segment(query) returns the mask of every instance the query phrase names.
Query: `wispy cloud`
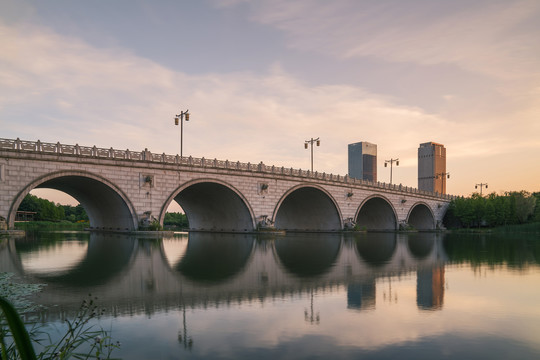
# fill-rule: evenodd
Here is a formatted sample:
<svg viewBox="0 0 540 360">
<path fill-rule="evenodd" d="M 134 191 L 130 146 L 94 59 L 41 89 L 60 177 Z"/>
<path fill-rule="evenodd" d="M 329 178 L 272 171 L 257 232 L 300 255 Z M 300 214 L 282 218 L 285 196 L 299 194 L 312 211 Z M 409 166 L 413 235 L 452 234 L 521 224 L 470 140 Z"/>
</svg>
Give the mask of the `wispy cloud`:
<svg viewBox="0 0 540 360">
<path fill-rule="evenodd" d="M 286 33 L 290 47 L 337 57 L 372 57 L 391 62 L 410 62 L 424 65 L 445 64 L 454 64 L 464 69 L 503 78 L 528 77 L 540 74 L 536 60 L 540 45 L 537 37 L 539 26 L 535 21 L 540 15 L 540 3 L 533 0 L 523 0 L 499 2 L 490 1 L 462 2 L 366 1 L 349 0 L 333 1 L 302 0 L 293 2 L 281 0 L 251 2 L 252 20 L 275 27 Z"/>
</svg>

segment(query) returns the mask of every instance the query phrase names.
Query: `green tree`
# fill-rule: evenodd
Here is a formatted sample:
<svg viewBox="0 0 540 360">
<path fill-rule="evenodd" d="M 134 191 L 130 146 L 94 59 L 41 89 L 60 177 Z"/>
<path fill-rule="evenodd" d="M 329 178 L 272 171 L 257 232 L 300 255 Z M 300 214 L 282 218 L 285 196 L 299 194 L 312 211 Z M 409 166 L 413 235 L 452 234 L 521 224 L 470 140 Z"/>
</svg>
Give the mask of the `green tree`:
<svg viewBox="0 0 540 360">
<path fill-rule="evenodd" d="M 527 222 L 534 212 L 536 203 L 536 197 L 532 196 L 529 192 L 523 191 L 518 192 L 512 192 L 511 195 L 514 201 L 514 213 L 516 221 L 521 224 Z"/>
<path fill-rule="evenodd" d="M 187 217 L 185 214 L 176 212 L 168 212 L 165 214 L 164 221 L 164 226 L 173 226 L 178 227 L 183 229 L 188 228 L 189 228 L 189 225 Z"/>
</svg>

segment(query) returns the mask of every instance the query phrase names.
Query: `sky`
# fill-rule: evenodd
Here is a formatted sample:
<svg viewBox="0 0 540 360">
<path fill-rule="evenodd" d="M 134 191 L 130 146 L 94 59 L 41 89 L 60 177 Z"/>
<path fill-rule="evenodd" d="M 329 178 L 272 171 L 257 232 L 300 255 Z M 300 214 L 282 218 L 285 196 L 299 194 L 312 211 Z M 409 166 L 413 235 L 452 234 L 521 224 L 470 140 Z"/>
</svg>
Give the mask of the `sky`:
<svg viewBox="0 0 540 360">
<path fill-rule="evenodd" d="M 180 127 L 174 125 L 174 115 L 189 109 L 190 121 L 184 123 L 183 155 L 310 169 L 310 151 L 303 148 L 305 140 L 320 137 L 321 145 L 313 149 L 315 171 L 345 175 L 347 171 L 347 145 L 364 140 L 378 145 L 378 181 L 390 182 L 390 168 L 384 168 L 384 160 L 400 158 L 399 167 L 393 167 L 393 183 L 417 187 L 418 144 L 431 141 L 444 144 L 447 150 L 447 193 L 466 196 L 475 191 L 475 184 L 489 183 L 489 191 L 540 191 L 540 21 L 540 1 L 350 0 L 208 0 L 104 1 L 52 0 L 46 1 L 0 0 L 0 138 L 83 145 L 171 154 L 180 153 Z"/>
</svg>

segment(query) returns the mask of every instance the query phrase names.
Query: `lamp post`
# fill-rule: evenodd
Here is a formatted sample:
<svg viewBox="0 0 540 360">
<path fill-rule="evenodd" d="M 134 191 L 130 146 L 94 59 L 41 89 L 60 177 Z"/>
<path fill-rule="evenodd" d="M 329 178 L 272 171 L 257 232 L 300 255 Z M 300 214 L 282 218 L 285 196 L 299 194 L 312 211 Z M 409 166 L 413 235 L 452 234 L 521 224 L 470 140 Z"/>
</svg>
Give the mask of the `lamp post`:
<svg viewBox="0 0 540 360">
<path fill-rule="evenodd" d="M 391 167 L 390 180 L 390 184 L 392 184 L 392 171 L 393 163 L 396 162 L 396 166 L 399 166 L 399 158 L 395 159 L 385 160 L 385 162 L 384 166 L 387 167 L 387 164 L 390 163 Z"/>
<path fill-rule="evenodd" d="M 307 149 L 309 143 L 311 146 L 311 172 L 313 172 L 313 145 L 315 142 L 317 146 L 320 146 L 320 139 L 318 138 L 315 139 L 311 138 L 310 140 L 306 140 L 304 146 L 305 144 L 305 149 Z"/>
<path fill-rule="evenodd" d="M 480 186 L 480 196 L 482 196 L 482 189 L 484 186 L 487 190 L 488 186 L 488 184 L 486 183 L 481 183 L 479 184 L 475 184 L 475 189 L 479 188 L 477 187 Z"/>
<path fill-rule="evenodd" d="M 180 156 L 183 157 L 183 121 L 185 116 L 185 121 L 189 121 L 189 115 L 191 115 L 187 112 L 190 110 L 186 110 L 185 112 L 183 111 L 175 116 L 175 125 L 177 125 L 180 123 L 181 128 L 180 147 Z"/>
</svg>

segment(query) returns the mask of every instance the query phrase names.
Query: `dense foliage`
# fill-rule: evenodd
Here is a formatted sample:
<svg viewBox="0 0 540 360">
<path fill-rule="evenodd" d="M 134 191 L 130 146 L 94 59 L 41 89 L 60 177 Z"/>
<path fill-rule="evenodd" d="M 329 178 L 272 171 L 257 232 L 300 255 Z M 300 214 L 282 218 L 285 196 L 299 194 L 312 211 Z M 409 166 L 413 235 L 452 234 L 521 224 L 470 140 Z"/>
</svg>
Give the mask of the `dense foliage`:
<svg viewBox="0 0 540 360">
<path fill-rule="evenodd" d="M 182 213 L 172 212 L 167 212 L 165 215 L 164 222 L 164 226 L 167 227 L 175 227 L 183 229 L 185 229 L 189 228 L 188 220 L 186 215 Z"/>
<path fill-rule="evenodd" d="M 494 193 L 489 194 L 487 197 L 483 197 L 477 193 L 468 198 L 459 197 L 451 202 L 444 220 L 446 226 L 450 228 L 465 227 L 489 227 L 502 226 L 540 221 L 540 193 L 531 193 L 524 191 L 518 192 L 507 192 L 503 195 L 498 195 Z"/>
<path fill-rule="evenodd" d="M 88 221 L 88 217 L 84 209 L 80 204 L 76 206 L 64 205 L 56 204 L 48 200 L 40 198 L 32 194 L 28 194 L 21 203 L 19 207 L 19 211 L 27 211 L 36 213 L 32 220 L 41 221 L 58 221 L 65 220 L 73 222 L 84 221 Z"/>
</svg>

